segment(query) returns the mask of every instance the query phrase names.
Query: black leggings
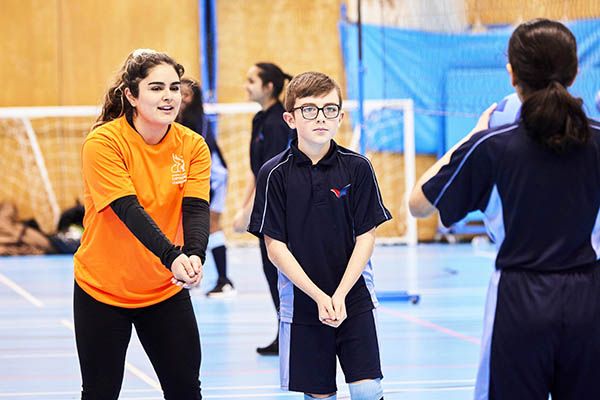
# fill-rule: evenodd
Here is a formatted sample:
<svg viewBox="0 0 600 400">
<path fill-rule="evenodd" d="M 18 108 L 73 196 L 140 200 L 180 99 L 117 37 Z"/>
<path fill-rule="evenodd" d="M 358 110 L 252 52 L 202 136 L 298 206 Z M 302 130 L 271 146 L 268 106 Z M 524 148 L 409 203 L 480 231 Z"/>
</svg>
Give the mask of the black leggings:
<svg viewBox="0 0 600 400">
<path fill-rule="evenodd" d="M 130 339 L 133 325 L 159 379 L 166 400 L 198 400 L 202 398 L 200 388 L 199 373 L 201 354 L 199 333 L 188 290 L 183 290 L 170 298 L 155 305 L 134 309 L 122 308 L 101 303 L 90 296 L 75 283 L 74 294 L 74 317 L 76 342 L 83 382 L 81 400 L 103 400 L 118 399 L 124 373 L 126 352 Z"/>
<path fill-rule="evenodd" d="M 259 240 L 261 254 L 264 274 L 267 280 L 271 296 L 277 313 L 279 313 L 280 303 L 278 288 L 278 271 L 276 267 L 271 262 L 268 257 L 265 241 L 262 236 Z"/>
</svg>

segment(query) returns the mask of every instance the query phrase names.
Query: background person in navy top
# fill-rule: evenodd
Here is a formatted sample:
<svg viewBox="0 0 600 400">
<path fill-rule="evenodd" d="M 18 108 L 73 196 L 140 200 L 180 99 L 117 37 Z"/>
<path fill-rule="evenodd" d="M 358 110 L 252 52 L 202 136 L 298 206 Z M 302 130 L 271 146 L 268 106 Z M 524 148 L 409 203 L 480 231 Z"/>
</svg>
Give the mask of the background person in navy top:
<svg viewBox="0 0 600 400">
<path fill-rule="evenodd" d="M 251 233 L 264 236 L 270 258 L 279 269 L 280 313 L 280 350 L 281 384 L 284 389 L 303 392 L 312 397 L 334 399 L 336 390 L 336 356 L 339 357 L 353 399 L 378 400 L 384 395 L 380 385 L 381 373 L 374 310 L 376 304 L 370 259 L 373 251 L 376 227 L 392 217 L 384 206 L 373 169 L 368 158 L 339 146 L 332 140 L 343 118 L 339 85 L 323 73 L 307 72 L 295 77 L 288 86 L 284 118 L 290 127 L 297 129 L 298 138 L 289 149 L 270 160 L 261 168 L 258 178 L 255 202 L 249 227 Z"/>
<path fill-rule="evenodd" d="M 286 80 L 291 80 L 291 76 L 285 73 L 276 64 L 260 62 L 254 65 L 249 69 L 245 86 L 249 100 L 259 103 L 262 109 L 254 117 L 252 123 L 252 133 L 250 145 L 250 162 L 251 170 L 246 178 L 247 183 L 242 200 L 242 204 L 234 219 L 233 227 L 236 232 L 245 232 L 248 226 L 253 203 L 258 172 L 264 163 L 274 156 L 288 148 L 291 141 L 295 136 L 294 130 L 288 127 L 283 118 L 284 109 L 279 99 L 284 87 Z M 277 313 L 279 312 L 279 299 L 277 287 L 277 268 L 269 261 L 264 240 L 261 235 L 259 242 L 264 273 L 268 283 L 272 300 Z M 256 349 L 259 354 L 266 355 L 278 355 L 278 346 L 277 337 L 271 344 Z"/>
<path fill-rule="evenodd" d="M 224 211 L 227 189 L 227 180 L 228 174 L 227 165 L 204 112 L 201 87 L 196 80 L 189 78 L 181 78 L 181 91 L 182 99 L 181 106 L 177 121 L 201 135 L 205 140 L 209 148 L 211 156 L 210 189 L 210 234 L 207 249 L 211 251 L 218 275 L 216 285 L 207 293 L 207 297 L 228 297 L 236 294 L 232 281 L 227 276 L 227 265 L 225 236 L 221 224 L 221 216 Z"/>
<path fill-rule="evenodd" d="M 508 399 L 547 400 L 550 393 L 553 400 L 572 399 L 600 399 L 600 272 L 598 260 L 600 256 L 600 129 L 598 124 L 587 119 L 580 99 L 575 98 L 565 89 L 574 82 L 578 67 L 576 39 L 560 22 L 539 19 L 521 24 L 512 34 L 508 48 L 509 63 L 507 67 L 512 83 L 523 102 L 520 121 L 485 131 L 492 107 L 484 113 L 475 129 L 422 176 L 411 194 L 410 209 L 414 216 L 423 217 L 438 209 L 444 224 L 448 226 L 461 219 L 470 211 L 482 210 L 486 217 L 486 224 L 498 248 L 496 267 L 488 293 L 480 366 L 476 386 L 475 399 Z"/>
</svg>

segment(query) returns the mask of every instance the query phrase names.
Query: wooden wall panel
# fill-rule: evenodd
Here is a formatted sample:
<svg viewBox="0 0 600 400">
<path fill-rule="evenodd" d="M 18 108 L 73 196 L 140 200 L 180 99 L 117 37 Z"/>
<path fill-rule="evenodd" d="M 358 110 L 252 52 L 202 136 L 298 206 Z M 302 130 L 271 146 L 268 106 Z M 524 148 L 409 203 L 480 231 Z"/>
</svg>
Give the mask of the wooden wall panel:
<svg viewBox="0 0 600 400">
<path fill-rule="evenodd" d="M 0 53 L 2 57 L 0 64 L 0 74 L 4 86 L 0 93 L 0 106 L 24 106 L 57 104 L 59 88 L 57 79 L 58 73 L 57 56 L 58 58 L 57 25 L 58 0 L 2 0 L 0 16 Z"/>
<path fill-rule="evenodd" d="M 317 70 L 333 76 L 344 87 L 344 74 L 339 37 L 338 23 L 340 16 L 340 0 L 301 1 L 293 0 L 230 0 L 217 2 L 219 55 L 218 78 L 218 94 L 220 102 L 246 101 L 246 94 L 242 87 L 248 68 L 253 64 L 260 61 L 268 61 L 276 63 L 285 71 L 292 75 L 309 70 Z"/>
<path fill-rule="evenodd" d="M 513 24 L 534 18 L 543 17 L 547 18 L 569 20 L 587 18 L 596 18 L 600 17 L 600 2 L 596 0 L 506 0 L 499 1 L 494 0 L 467 0 L 468 19 L 470 23 L 474 24 L 478 21 L 484 24 Z"/>
<path fill-rule="evenodd" d="M 151 48 L 168 53 L 175 58 L 186 68 L 186 73 L 195 77 L 199 77 L 199 63 L 198 4 L 197 0 L 159 1 L 137 0 L 106 0 L 102 1 L 92 0 L 73 1 L 69 0 L 60 0 L 61 6 L 60 26 L 61 30 L 61 64 L 60 68 L 61 104 L 95 104 L 101 102 L 104 91 L 129 52 L 136 48 Z"/>
</svg>

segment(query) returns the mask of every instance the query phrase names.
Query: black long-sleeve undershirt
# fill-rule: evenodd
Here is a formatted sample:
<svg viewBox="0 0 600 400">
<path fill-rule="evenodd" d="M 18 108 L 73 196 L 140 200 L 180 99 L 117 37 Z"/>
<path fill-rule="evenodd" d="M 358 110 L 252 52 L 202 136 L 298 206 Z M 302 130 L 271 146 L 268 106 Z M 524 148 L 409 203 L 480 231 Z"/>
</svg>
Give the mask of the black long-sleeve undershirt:
<svg viewBox="0 0 600 400">
<path fill-rule="evenodd" d="M 162 264 L 169 269 L 176 258 L 182 254 L 199 256 L 203 264 L 205 260 L 205 252 L 208 241 L 209 227 L 209 206 L 206 200 L 190 197 L 184 197 L 182 204 L 184 243 L 183 249 L 173 244 L 160 229 L 141 205 L 135 195 L 128 195 L 115 200 L 110 204 L 111 208 L 133 234 L 143 245 L 160 259 Z"/>
<path fill-rule="evenodd" d="M 182 203 L 182 212 L 184 239 L 183 251 L 187 256 L 194 255 L 199 256 L 204 265 L 206 255 L 206 250 L 208 243 L 210 223 L 210 216 L 209 203 L 203 199 L 192 197 L 184 197 Z"/>
</svg>

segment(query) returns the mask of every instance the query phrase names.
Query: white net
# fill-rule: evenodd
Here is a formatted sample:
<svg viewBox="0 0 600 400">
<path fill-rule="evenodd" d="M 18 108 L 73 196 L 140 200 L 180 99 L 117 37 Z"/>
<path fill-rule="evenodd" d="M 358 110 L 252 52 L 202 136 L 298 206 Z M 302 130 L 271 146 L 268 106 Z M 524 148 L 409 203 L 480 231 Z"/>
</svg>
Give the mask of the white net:
<svg viewBox="0 0 600 400">
<path fill-rule="evenodd" d="M 88 132 L 97 114 L 94 107 L 53 108 L 14 108 L 0 109 L 0 167 L 4 174 L 4 181 L 0 188 L 0 200 L 17 204 L 20 219 L 35 219 L 46 233 L 54 232 L 61 210 L 71 207 L 81 198 L 82 184 L 80 172 L 80 148 L 83 139 Z"/>
<path fill-rule="evenodd" d="M 45 232 L 54 232 L 61 210 L 71 207 L 81 200 L 82 186 L 80 163 L 80 152 L 82 143 L 99 113 L 98 107 L 60 107 L 0 108 L 0 167 L 4 174 L 4 181 L 0 188 L 0 200 L 16 204 L 21 219 L 35 218 Z M 414 181 L 414 136 L 412 102 L 404 100 L 388 100 L 384 102 L 373 100 L 365 104 L 365 131 L 369 141 L 390 140 L 401 141 L 408 157 L 394 151 L 371 151 L 367 154 L 372 160 L 386 204 L 394 216 L 393 222 L 383 225 L 379 235 L 395 242 L 416 242 L 416 226 L 406 211 L 405 187 L 411 187 Z M 231 228 L 233 217 L 239 205 L 249 168 L 249 149 L 252 116 L 258 111 L 258 105 L 251 103 L 206 105 L 206 111 L 217 124 L 217 138 L 229 168 L 228 193 L 222 223 L 229 241 L 238 245 L 255 241 L 249 234 L 235 234 Z M 351 122 L 346 121 L 336 140 L 341 144 L 350 147 L 359 140 L 358 131 L 350 132 Z M 345 107 L 351 120 L 357 104 L 350 102 Z"/>
<path fill-rule="evenodd" d="M 353 132 L 349 147 L 357 151 L 364 148 L 375 169 L 385 203 L 394 216 L 393 222 L 383 225 L 378 231 L 378 236 L 384 237 L 386 242 L 416 244 L 417 240 L 417 228 L 416 221 L 408 211 L 408 196 L 415 183 L 416 168 L 414 122 L 414 106 L 411 99 L 389 99 L 385 100 L 366 100 L 364 106 L 364 122 L 362 128 L 357 125 Z M 357 107 L 356 102 L 349 102 L 346 108 L 354 111 Z M 365 135 L 362 142 L 361 135 Z"/>
</svg>

